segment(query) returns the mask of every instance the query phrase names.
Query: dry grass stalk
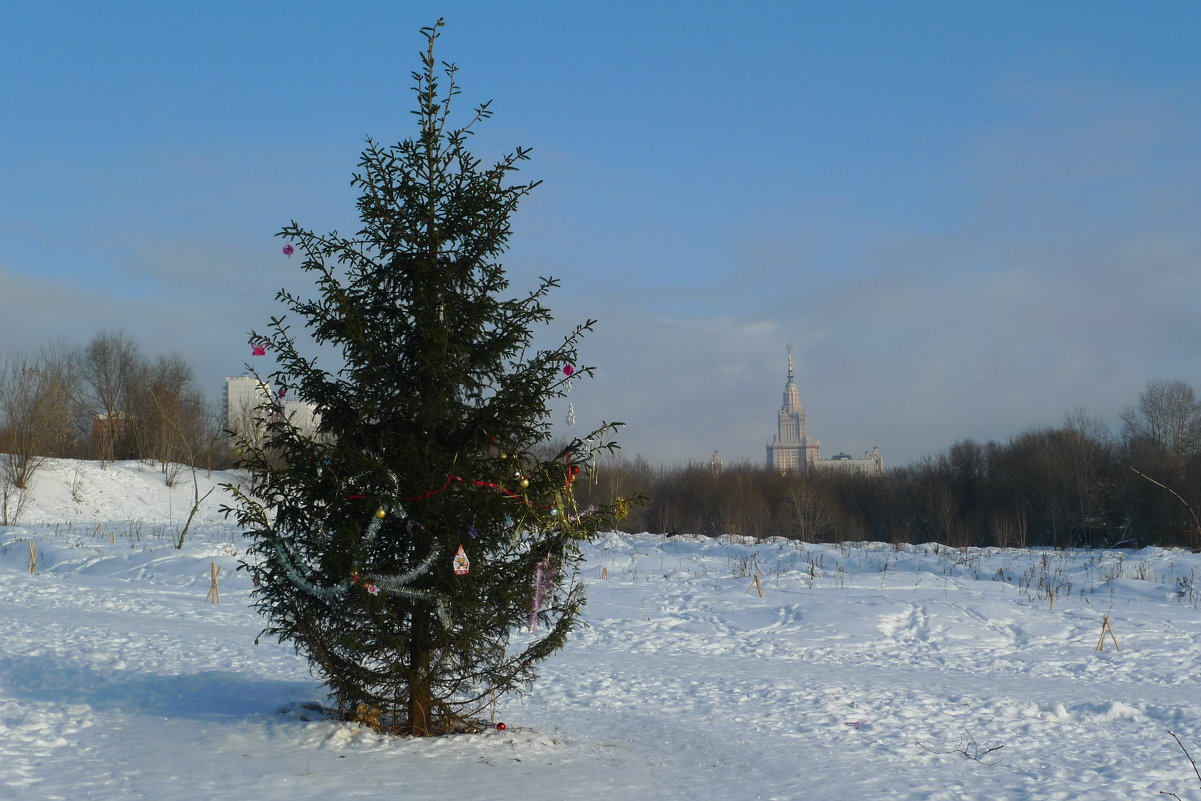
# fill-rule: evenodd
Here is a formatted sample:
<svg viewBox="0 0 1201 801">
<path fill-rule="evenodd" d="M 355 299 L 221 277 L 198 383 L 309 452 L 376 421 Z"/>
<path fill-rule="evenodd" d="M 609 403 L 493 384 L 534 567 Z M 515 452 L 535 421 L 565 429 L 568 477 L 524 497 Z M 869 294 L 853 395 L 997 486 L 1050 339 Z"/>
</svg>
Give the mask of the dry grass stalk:
<svg viewBox="0 0 1201 801">
<path fill-rule="evenodd" d="M 216 565 L 214 561 L 210 563 L 211 581 L 211 585 L 205 600 L 211 603 L 220 603 L 220 596 L 218 584 L 218 578 L 221 572 L 221 568 Z"/>
<path fill-rule="evenodd" d="M 1100 652 L 1104 650 L 1105 636 L 1108 632 L 1113 641 L 1115 648 L 1120 651 L 1121 649 L 1111 625 L 1110 621 L 1110 617 L 1107 615 L 1103 617 L 1103 621 L 1100 638 L 1095 651 Z"/>
</svg>

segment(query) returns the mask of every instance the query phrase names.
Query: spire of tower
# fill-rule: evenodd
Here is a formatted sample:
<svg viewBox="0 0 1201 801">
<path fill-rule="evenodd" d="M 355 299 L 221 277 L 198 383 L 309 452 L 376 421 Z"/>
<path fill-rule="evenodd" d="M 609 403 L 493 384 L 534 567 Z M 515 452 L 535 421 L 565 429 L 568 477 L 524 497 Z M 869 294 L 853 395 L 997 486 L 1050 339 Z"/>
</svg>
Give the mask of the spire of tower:
<svg viewBox="0 0 1201 801">
<path fill-rule="evenodd" d="M 793 346 L 789 343 L 786 347 L 788 355 L 788 372 L 783 403 L 782 413 L 803 415 L 803 408 L 800 403 L 798 389 L 795 382 L 793 359 Z M 803 420 L 800 425 L 803 431 Z"/>
</svg>

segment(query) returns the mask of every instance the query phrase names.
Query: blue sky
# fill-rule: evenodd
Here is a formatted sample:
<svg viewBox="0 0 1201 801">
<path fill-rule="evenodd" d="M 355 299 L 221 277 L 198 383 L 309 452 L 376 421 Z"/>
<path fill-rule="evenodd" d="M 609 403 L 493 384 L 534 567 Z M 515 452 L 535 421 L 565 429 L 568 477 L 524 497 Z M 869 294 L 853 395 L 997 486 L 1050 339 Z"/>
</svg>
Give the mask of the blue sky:
<svg viewBox="0 0 1201 801">
<path fill-rule="evenodd" d="M 214 393 L 250 359 L 246 333 L 279 311 L 274 291 L 310 287 L 273 235 L 292 218 L 316 230 L 354 230 L 354 196 L 347 183 L 366 135 L 389 143 L 412 135 L 410 82 L 425 25 L 446 17 L 438 55 L 459 65 L 463 107 L 491 98 L 495 114 L 473 142 L 479 156 L 492 157 L 520 145 L 534 148 L 525 176 L 545 181 L 517 214 L 507 266 L 517 288 L 546 273 L 560 277 L 554 334 L 589 316 L 600 321 L 582 352 L 598 375 L 571 390 L 578 425 L 623 419 L 625 452 L 659 462 L 763 460 L 785 384 L 785 343 L 794 344 L 800 394 L 824 456 L 879 447 L 892 466 L 940 452 L 961 438 L 1004 440 L 1030 427 L 1056 424 L 1078 406 L 1112 425 L 1150 379 L 1179 378 L 1200 388 L 1201 216 L 1201 5 L 1191 2 L 702 2 L 26 3 L 0 11 L 0 358 L 32 354 L 50 342 L 79 345 L 101 330 L 122 331 L 150 355 L 178 352 Z"/>
</svg>

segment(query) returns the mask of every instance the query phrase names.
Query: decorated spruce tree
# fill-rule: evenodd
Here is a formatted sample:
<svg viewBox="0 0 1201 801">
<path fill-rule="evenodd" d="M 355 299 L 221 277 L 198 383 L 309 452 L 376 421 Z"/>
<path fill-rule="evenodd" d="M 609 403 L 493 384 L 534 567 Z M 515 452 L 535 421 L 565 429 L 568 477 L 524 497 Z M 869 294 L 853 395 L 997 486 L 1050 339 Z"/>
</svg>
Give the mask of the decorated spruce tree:
<svg viewBox="0 0 1201 801">
<path fill-rule="evenodd" d="M 252 338 L 278 368 L 262 378 L 265 399 L 257 434 L 240 436 L 241 463 L 251 476 L 230 511 L 253 541 L 247 563 L 256 580 L 255 602 L 268 621 L 264 632 L 294 645 L 324 682 L 337 712 L 387 731 L 417 735 L 470 730 L 477 715 L 500 695 L 525 689 L 535 678 L 539 663 L 563 645 L 584 600 L 578 573 L 582 543 L 625 510 L 623 498 L 601 508 L 577 509 L 572 490 L 618 424 L 606 424 L 560 448 L 551 448 L 550 404 L 591 368 L 576 367 L 578 342 L 594 321 L 576 326 L 549 346 L 535 347 L 534 333 L 552 320 L 543 299 L 558 282 L 546 277 L 530 292 L 511 295 L 501 263 L 516 206 L 537 184 L 509 182 L 528 151 L 520 148 L 488 167 L 466 150 L 473 127 L 490 116 L 485 102 L 457 126 L 451 119 L 458 88 L 453 65 L 438 65 L 433 52 L 441 22 L 426 30 L 421 69 L 414 72 L 417 136 L 384 148 L 369 139 L 354 177 L 362 228 L 354 235 L 317 234 L 293 222 L 281 231 L 284 252 L 315 277 L 316 293 L 310 300 L 282 290 L 277 297 L 308 332 L 301 338 L 286 314 Z M 295 398 L 316 407 L 315 431 L 288 417 L 284 402 Z M 321 357 L 301 354 L 303 337 L 320 345 Z M 331 371 L 318 366 L 331 353 L 338 355 Z"/>
</svg>

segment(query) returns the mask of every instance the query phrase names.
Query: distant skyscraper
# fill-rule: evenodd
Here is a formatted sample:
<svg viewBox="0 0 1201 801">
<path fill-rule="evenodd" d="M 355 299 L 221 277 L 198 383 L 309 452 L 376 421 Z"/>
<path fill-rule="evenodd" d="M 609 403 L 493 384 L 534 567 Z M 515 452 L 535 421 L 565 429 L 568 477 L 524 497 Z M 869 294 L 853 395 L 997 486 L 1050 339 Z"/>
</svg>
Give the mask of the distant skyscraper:
<svg viewBox="0 0 1201 801">
<path fill-rule="evenodd" d="M 830 459 L 821 459 L 820 454 L 820 442 L 810 437 L 806 429 L 806 412 L 800 401 L 794 373 L 792 346 L 787 345 L 788 367 L 787 380 L 783 395 L 783 404 L 778 413 L 776 437 L 767 447 L 767 465 L 780 472 L 802 473 L 815 469 L 831 469 L 875 475 L 883 473 L 883 460 L 878 448 L 874 448 L 860 459 L 854 459 L 846 454 L 839 454 Z"/>
<path fill-rule="evenodd" d="M 799 391 L 795 381 L 792 352 L 792 344 L 787 346 L 788 358 L 787 380 L 783 396 L 783 404 L 779 411 L 777 433 L 772 443 L 767 446 L 767 465 L 781 472 L 804 472 L 808 465 L 820 458 L 820 442 L 809 438 L 806 429 L 806 413 L 799 399 Z"/>
</svg>

